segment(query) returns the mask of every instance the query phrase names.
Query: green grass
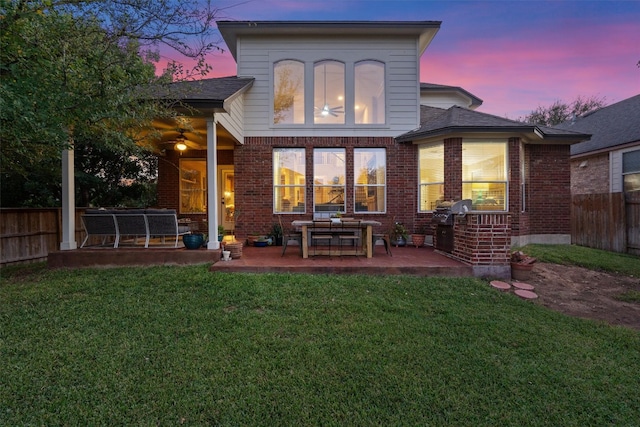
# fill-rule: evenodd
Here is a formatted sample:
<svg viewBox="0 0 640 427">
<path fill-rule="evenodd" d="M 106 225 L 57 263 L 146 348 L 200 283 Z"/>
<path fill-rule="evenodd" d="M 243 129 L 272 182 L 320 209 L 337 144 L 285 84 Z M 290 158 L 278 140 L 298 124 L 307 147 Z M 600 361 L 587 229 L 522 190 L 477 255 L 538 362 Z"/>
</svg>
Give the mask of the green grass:
<svg viewBox="0 0 640 427">
<path fill-rule="evenodd" d="M 636 256 L 594 249 L 573 245 L 548 245 L 537 244 L 533 245 L 528 245 L 519 249 L 529 255 L 538 258 L 541 262 L 545 262 L 566 265 L 574 265 L 584 267 L 589 269 L 636 277 L 640 277 L 640 258 Z"/>
<path fill-rule="evenodd" d="M 208 273 L 206 266 L 68 270 L 49 271 L 39 265 L 18 269 L 3 269 L 0 291 L 0 425 L 182 425 L 265 426 L 282 425 L 371 426 L 429 425 L 440 426 L 536 426 L 637 425 L 640 411 L 640 334 L 635 331 L 565 316 L 506 293 L 497 292 L 481 280 L 469 278 L 438 278 Z"/>
</svg>

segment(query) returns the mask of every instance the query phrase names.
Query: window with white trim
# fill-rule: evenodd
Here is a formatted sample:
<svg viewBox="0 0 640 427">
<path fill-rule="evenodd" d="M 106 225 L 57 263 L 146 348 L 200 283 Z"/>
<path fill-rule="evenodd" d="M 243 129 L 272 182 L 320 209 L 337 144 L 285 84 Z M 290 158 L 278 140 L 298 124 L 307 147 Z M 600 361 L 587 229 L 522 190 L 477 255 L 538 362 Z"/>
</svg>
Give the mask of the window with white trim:
<svg viewBox="0 0 640 427">
<path fill-rule="evenodd" d="M 273 151 L 273 162 L 274 204 L 273 209 L 275 213 L 305 213 L 305 190 L 306 186 L 305 175 L 305 148 L 275 148 Z"/>
<path fill-rule="evenodd" d="M 368 60 L 366 61 L 361 61 L 355 64 L 355 100 L 354 104 L 355 124 L 384 124 L 386 119 L 385 106 L 385 64 L 379 61 Z"/>
<path fill-rule="evenodd" d="M 313 154 L 313 161 L 314 173 L 313 183 L 314 213 L 330 213 L 345 212 L 346 168 L 346 152 L 344 148 L 315 148 Z"/>
<path fill-rule="evenodd" d="M 349 60 L 349 55 L 337 55 L 345 57 L 341 59 L 329 59 L 325 54 L 331 55 L 330 51 L 314 52 L 305 52 L 292 53 L 300 59 L 284 58 L 274 54 L 273 61 L 271 89 L 272 105 L 272 124 L 276 126 L 300 125 L 304 127 L 321 126 L 338 126 L 383 125 L 387 122 L 386 97 L 386 62 L 374 59 L 358 60 Z M 316 54 L 325 56 L 315 58 Z"/>
<path fill-rule="evenodd" d="M 386 211 L 386 150 L 382 148 L 356 148 L 354 151 L 354 212 L 359 213 L 370 212 L 381 213 Z"/>
<path fill-rule="evenodd" d="M 418 148 L 419 182 L 419 187 L 418 191 L 419 197 L 418 204 L 420 212 L 426 212 L 434 210 L 440 202 L 444 200 L 444 143 L 438 143 L 436 144 L 424 145 Z"/>
<path fill-rule="evenodd" d="M 300 61 L 290 60 L 284 60 L 274 63 L 273 84 L 273 124 L 305 124 L 304 95 L 304 63 Z"/>
<path fill-rule="evenodd" d="M 463 141 L 462 148 L 462 199 L 472 199 L 472 210 L 480 210 L 501 211 L 506 210 L 507 202 L 507 142 L 467 142 Z"/>
<path fill-rule="evenodd" d="M 622 153 L 622 165 L 623 191 L 626 192 L 636 191 L 640 190 L 640 150 L 635 150 Z"/>
<path fill-rule="evenodd" d="M 345 124 L 345 113 L 344 107 L 345 99 L 345 64 L 337 61 L 327 60 L 316 63 L 314 67 L 314 124 Z"/>
</svg>

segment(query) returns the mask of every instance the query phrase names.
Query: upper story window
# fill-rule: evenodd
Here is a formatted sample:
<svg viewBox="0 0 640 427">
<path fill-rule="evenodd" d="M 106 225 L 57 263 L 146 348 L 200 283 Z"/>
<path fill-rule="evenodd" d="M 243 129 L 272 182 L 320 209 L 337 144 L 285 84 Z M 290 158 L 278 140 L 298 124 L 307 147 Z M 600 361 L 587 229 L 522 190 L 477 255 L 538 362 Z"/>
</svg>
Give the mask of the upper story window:
<svg viewBox="0 0 640 427">
<path fill-rule="evenodd" d="M 273 119 L 274 124 L 305 124 L 304 99 L 304 63 L 299 61 L 291 60 L 283 60 L 274 63 L 274 79 L 273 108 L 274 112 Z"/>
<path fill-rule="evenodd" d="M 345 64 L 340 62 L 327 60 L 319 62 L 314 65 L 314 124 L 345 124 L 345 111 L 344 107 L 345 99 Z"/>
<path fill-rule="evenodd" d="M 462 147 L 462 199 L 472 199 L 473 210 L 488 210 L 501 211 L 506 210 L 507 194 L 507 142 L 463 142 Z"/>
<path fill-rule="evenodd" d="M 435 145 L 421 146 L 418 151 L 419 161 L 419 200 L 418 200 L 420 212 L 432 211 L 437 207 L 438 203 L 444 200 L 444 143 L 433 144 Z"/>
<path fill-rule="evenodd" d="M 355 64 L 355 100 L 354 104 L 355 124 L 385 124 L 385 67 L 382 62 L 368 60 L 370 61 L 362 61 Z"/>
<path fill-rule="evenodd" d="M 372 59 L 349 59 L 355 55 L 339 55 L 339 59 L 319 59 L 320 54 L 326 58 L 333 52 L 325 51 L 319 52 L 293 52 L 299 59 L 290 59 L 291 52 L 283 52 L 273 55 L 272 86 L 271 90 L 272 124 L 276 126 L 310 127 L 315 126 L 380 126 L 387 124 L 386 93 L 386 62 Z"/>
</svg>

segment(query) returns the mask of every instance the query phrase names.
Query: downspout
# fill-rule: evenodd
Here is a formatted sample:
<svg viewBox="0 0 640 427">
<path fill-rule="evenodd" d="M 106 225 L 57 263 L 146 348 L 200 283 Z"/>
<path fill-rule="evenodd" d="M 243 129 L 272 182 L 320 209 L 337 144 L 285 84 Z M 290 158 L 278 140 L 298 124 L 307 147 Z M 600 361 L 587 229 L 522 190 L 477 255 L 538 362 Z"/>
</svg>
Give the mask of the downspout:
<svg viewBox="0 0 640 427">
<path fill-rule="evenodd" d="M 208 201 L 207 214 L 208 232 L 209 240 L 207 245 L 207 249 L 212 250 L 220 249 L 220 244 L 217 239 L 218 231 L 217 233 L 219 216 L 218 212 L 219 198 L 217 181 L 217 173 L 218 169 L 217 160 L 217 136 L 216 131 L 215 112 L 211 117 L 207 119 L 207 196 Z"/>
</svg>

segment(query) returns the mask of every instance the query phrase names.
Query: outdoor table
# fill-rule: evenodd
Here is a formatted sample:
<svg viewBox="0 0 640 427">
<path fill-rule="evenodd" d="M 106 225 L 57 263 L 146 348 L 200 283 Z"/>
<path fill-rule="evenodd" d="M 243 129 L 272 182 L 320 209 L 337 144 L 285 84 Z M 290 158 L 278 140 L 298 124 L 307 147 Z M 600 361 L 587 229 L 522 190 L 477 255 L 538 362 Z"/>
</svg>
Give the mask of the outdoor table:
<svg viewBox="0 0 640 427">
<path fill-rule="evenodd" d="M 367 258 L 372 258 L 373 252 L 372 230 L 373 226 L 381 226 L 380 222 L 372 220 L 359 220 L 362 240 L 362 249 L 355 253 L 359 255 L 366 255 Z M 314 220 L 292 220 L 292 226 L 296 228 L 300 228 L 302 233 L 302 254 L 303 258 L 309 258 L 309 244 L 308 233 L 314 224 Z M 323 250 L 318 252 L 318 254 L 325 255 L 339 255 L 340 251 L 329 251 Z"/>
</svg>

